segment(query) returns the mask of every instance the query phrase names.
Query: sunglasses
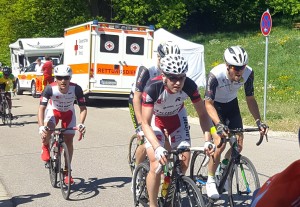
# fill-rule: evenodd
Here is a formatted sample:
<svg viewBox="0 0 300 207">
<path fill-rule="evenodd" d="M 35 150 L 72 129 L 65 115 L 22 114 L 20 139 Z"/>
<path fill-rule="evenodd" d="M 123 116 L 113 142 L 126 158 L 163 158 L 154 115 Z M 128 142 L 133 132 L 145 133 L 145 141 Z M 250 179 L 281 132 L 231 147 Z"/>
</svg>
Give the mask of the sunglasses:
<svg viewBox="0 0 300 207">
<path fill-rule="evenodd" d="M 237 66 L 229 65 L 229 68 L 234 70 L 237 71 L 241 71 L 245 69 L 246 65 L 242 66 Z"/>
<path fill-rule="evenodd" d="M 164 75 L 172 82 L 183 81 L 184 80 L 186 76 L 184 75 Z"/>
<path fill-rule="evenodd" d="M 56 76 L 56 79 L 61 81 L 62 80 L 70 80 L 70 76 Z"/>
</svg>

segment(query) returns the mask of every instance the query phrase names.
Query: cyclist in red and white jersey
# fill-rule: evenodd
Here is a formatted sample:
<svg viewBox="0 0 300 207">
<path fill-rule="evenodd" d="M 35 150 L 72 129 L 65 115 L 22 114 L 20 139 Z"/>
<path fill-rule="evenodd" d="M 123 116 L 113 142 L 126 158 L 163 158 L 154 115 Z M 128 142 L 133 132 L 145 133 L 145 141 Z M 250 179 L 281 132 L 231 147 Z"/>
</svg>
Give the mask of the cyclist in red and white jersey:
<svg viewBox="0 0 300 207">
<path fill-rule="evenodd" d="M 56 81 L 47 86 L 44 90 L 41 96 L 40 100 L 40 104 L 38 114 L 39 133 L 42 139 L 42 152 L 41 156 L 42 160 L 46 162 L 50 160 L 49 147 L 49 142 L 50 136 L 52 132 L 46 129 L 54 129 L 60 120 L 62 128 L 67 128 L 76 127 L 76 118 L 74 106 L 74 101 L 76 100 L 78 104 L 80 111 L 79 124 L 77 126 L 79 129 L 80 133 L 85 133 L 85 129 L 84 122 L 86 118 L 87 112 L 86 104 L 83 93 L 82 88 L 78 85 L 74 83 L 70 82 L 72 71 L 70 67 L 65 65 L 57 65 L 54 70 L 54 74 Z M 72 161 L 73 149 L 73 138 L 75 134 L 75 130 L 64 131 L 64 140 L 68 148 L 70 159 Z M 71 183 L 74 182 L 71 176 Z M 65 169 L 66 171 L 71 169 Z"/>
<path fill-rule="evenodd" d="M 141 105 L 142 99 L 142 93 L 145 87 L 147 82 L 153 78 L 161 74 L 161 70 L 159 64 L 160 59 L 169 54 L 180 54 L 180 50 L 178 46 L 172 42 L 170 41 L 159 44 L 157 50 L 157 64 L 149 67 L 143 65 L 138 67 L 136 73 L 135 78 L 129 99 L 129 106 L 130 112 L 134 127 L 137 132 L 141 132 L 141 127 L 142 117 L 141 113 L 142 103 Z M 141 145 L 137 148 L 136 155 L 136 166 L 144 160 L 146 156 L 146 152 L 144 146 L 145 145 Z M 141 138 L 138 133 L 139 138 L 140 140 Z"/>
<path fill-rule="evenodd" d="M 259 109 L 254 94 L 254 88 L 253 84 L 254 78 L 254 73 L 251 67 L 248 66 L 248 54 L 241 46 L 233 46 L 226 49 L 224 53 L 224 59 L 225 63 L 214 67 L 210 72 L 207 79 L 207 84 L 205 94 L 205 107 L 210 117 L 216 126 L 218 135 L 227 137 L 228 127 L 231 129 L 236 128 L 243 128 L 243 125 L 237 97 L 238 90 L 244 85 L 246 100 L 249 110 L 253 117 L 257 125 L 260 129 L 263 135 L 267 134 L 268 128 L 261 120 Z M 214 154 L 214 161 L 211 159 L 208 165 L 208 180 L 206 185 L 207 195 L 212 198 L 215 199 L 219 198 L 219 194 L 216 188 L 215 173 L 218 165 L 213 164 L 220 162 L 220 157 L 222 152 L 225 148 L 225 143 L 221 148 L 217 149 Z M 239 152 L 242 150 L 243 142 L 243 133 L 237 135 L 239 148 Z M 230 155 L 230 151 L 228 151 L 224 157 L 229 160 Z M 214 139 L 215 144 L 220 143 L 220 137 Z"/>
<path fill-rule="evenodd" d="M 162 70 L 162 75 L 151 80 L 147 85 L 143 93 L 142 112 L 142 128 L 145 135 L 145 142 L 147 154 L 150 162 L 150 171 L 146 180 L 149 197 L 150 207 L 157 207 L 157 199 L 160 180 L 160 167 L 159 163 L 162 165 L 166 164 L 167 160 L 164 153 L 168 150 L 165 149 L 165 142 L 169 142 L 173 149 L 178 147 L 185 146 L 189 147 L 191 143 L 189 129 L 188 119 L 186 110 L 184 106 L 184 100 L 190 98 L 199 117 L 200 124 L 206 141 L 211 141 L 210 128 L 212 125 L 211 121 L 208 116 L 205 109 L 204 104 L 199 94 L 197 86 L 195 82 L 186 76 L 188 66 L 182 55 L 175 55 L 167 55 L 160 60 L 160 67 Z M 188 167 L 190 158 L 190 153 L 186 151 L 183 155 L 182 168 L 183 172 L 185 173 Z M 166 138 L 164 131 L 166 129 L 169 136 Z"/>
</svg>

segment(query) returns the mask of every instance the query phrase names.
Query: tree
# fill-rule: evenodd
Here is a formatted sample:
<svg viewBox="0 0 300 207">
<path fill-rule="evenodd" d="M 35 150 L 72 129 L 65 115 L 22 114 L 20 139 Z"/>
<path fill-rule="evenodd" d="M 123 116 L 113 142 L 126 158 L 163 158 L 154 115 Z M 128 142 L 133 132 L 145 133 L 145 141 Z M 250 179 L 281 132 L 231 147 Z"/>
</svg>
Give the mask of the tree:
<svg viewBox="0 0 300 207">
<path fill-rule="evenodd" d="M 268 3 L 271 9 L 272 7 L 273 9 L 274 14 L 278 13 L 282 13 L 293 18 L 297 15 L 299 15 L 300 13 L 300 1 L 298 0 L 269 0 Z"/>
</svg>

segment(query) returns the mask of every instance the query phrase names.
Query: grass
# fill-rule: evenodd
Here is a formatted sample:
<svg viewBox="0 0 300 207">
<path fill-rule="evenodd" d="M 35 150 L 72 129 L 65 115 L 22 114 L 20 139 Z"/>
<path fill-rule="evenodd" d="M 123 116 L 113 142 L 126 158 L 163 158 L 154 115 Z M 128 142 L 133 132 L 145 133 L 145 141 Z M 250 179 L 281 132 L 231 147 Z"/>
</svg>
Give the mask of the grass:
<svg viewBox="0 0 300 207">
<path fill-rule="evenodd" d="M 271 31 L 269 38 L 268 51 L 267 90 L 266 103 L 266 122 L 269 126 L 271 130 L 278 131 L 282 131 L 297 132 L 300 124 L 300 59 L 300 30 L 289 28 L 285 26 L 274 26 Z M 187 37 L 191 41 L 203 44 L 205 49 L 205 59 L 206 75 L 215 66 L 223 62 L 223 52 L 228 46 L 239 45 L 245 48 L 249 55 L 249 66 L 253 68 L 255 75 L 254 88 L 255 86 L 255 96 L 259 106 L 262 118 L 264 117 L 264 87 L 265 65 L 265 47 L 266 37 L 263 36 L 258 27 L 258 31 L 238 32 L 228 32 L 212 34 L 199 34 Z M 240 89 L 238 97 L 243 121 L 245 125 L 254 125 L 255 123 L 252 116 L 248 110 L 247 105 L 244 99 L 244 90 Z M 189 100 L 186 104 L 188 112 L 192 116 L 196 116 L 196 112 Z M 202 98 L 204 94 L 204 89 L 200 89 Z"/>
</svg>

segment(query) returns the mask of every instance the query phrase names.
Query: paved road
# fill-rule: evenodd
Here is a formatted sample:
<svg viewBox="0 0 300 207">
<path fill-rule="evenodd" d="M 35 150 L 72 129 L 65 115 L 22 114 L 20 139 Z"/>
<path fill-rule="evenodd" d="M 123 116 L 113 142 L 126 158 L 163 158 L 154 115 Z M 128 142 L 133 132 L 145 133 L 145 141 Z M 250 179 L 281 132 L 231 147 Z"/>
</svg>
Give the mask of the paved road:
<svg viewBox="0 0 300 207">
<path fill-rule="evenodd" d="M 86 122 L 87 130 L 86 138 L 82 142 L 75 141 L 75 146 L 73 166 L 73 175 L 76 183 L 73 187 L 75 191 L 70 195 L 70 201 L 65 201 L 62 197 L 59 189 L 52 188 L 49 181 L 48 171 L 44 167 L 43 163 L 40 158 L 40 149 L 41 145 L 38 131 L 36 113 L 37 115 L 38 100 L 28 95 L 14 97 L 13 106 L 13 113 L 20 117 L 11 128 L 0 125 L 1 134 L 0 139 L 0 206 L 37 207 L 59 206 L 72 207 L 82 206 L 95 207 L 104 207 L 133 206 L 132 195 L 130 189 L 131 176 L 127 162 L 128 140 L 133 130 L 126 102 L 114 101 L 98 101 L 88 107 L 88 117 Z M 251 159 L 259 172 L 261 181 L 265 181 L 269 176 L 282 170 L 292 162 L 300 157 L 296 134 L 280 134 L 271 132 L 268 143 L 264 142 L 261 147 L 256 147 L 257 134 L 246 135 L 243 154 Z M 191 123 L 191 129 L 193 146 L 202 144 L 202 137 L 197 122 L 193 119 Z"/>
</svg>

